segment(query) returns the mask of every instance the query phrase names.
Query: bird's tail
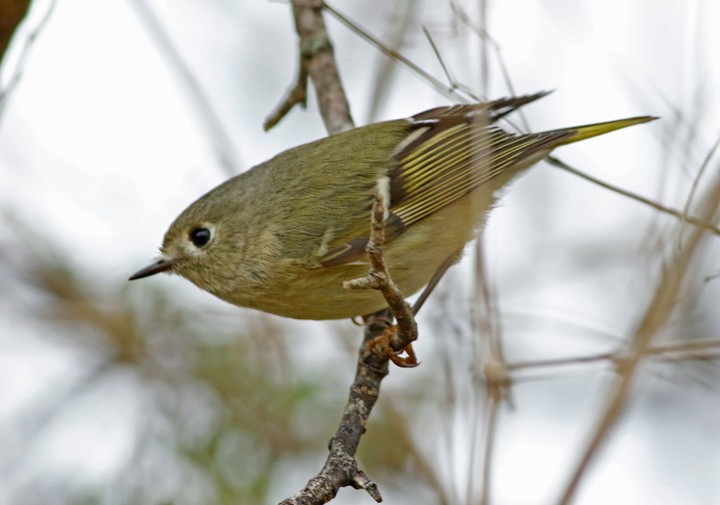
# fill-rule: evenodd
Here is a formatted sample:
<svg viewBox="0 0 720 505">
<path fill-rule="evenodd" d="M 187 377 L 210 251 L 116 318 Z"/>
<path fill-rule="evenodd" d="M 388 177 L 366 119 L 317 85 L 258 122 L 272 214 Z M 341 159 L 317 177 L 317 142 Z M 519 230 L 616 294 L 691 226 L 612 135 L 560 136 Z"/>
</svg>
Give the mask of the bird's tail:
<svg viewBox="0 0 720 505">
<path fill-rule="evenodd" d="M 630 126 L 647 122 L 654 120 L 659 118 L 652 116 L 641 116 L 636 117 L 586 125 L 557 130 L 557 132 L 570 132 L 571 134 L 556 145 L 564 145 L 601 135 Z"/>
</svg>

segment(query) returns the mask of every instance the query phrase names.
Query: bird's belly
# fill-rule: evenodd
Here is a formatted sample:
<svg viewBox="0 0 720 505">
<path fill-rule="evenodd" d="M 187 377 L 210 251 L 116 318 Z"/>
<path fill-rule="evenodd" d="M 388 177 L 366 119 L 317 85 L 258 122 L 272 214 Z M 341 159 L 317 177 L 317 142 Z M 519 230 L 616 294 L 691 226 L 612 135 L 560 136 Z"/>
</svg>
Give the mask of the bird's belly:
<svg viewBox="0 0 720 505">
<path fill-rule="evenodd" d="M 235 299 L 231 296 L 223 296 L 226 300 L 236 304 L 291 318 L 320 320 L 349 318 L 369 314 L 385 308 L 387 304 L 379 292 L 371 289 L 351 290 L 343 288 L 343 282 L 365 276 L 369 273 L 369 264 L 350 264 L 321 268 L 299 268 L 297 262 L 289 261 L 275 270 L 265 281 L 268 285 L 243 293 L 242 299 Z M 477 199 L 463 198 L 410 227 L 402 234 L 384 247 L 384 255 L 390 274 L 404 296 L 410 296 L 425 286 L 440 267 L 449 257 L 458 256 L 463 247 L 473 236 L 492 200 L 488 198 Z"/>
</svg>

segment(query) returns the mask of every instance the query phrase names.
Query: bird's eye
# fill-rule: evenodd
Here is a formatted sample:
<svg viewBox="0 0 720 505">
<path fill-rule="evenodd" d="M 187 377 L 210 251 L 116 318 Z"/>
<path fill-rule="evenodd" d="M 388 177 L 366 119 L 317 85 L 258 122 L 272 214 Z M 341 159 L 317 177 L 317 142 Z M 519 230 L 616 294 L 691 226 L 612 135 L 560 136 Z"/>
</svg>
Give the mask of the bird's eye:
<svg viewBox="0 0 720 505">
<path fill-rule="evenodd" d="M 211 231 L 206 228 L 199 227 L 192 230 L 189 235 L 191 241 L 196 247 L 201 248 L 208 244 L 211 238 Z"/>
</svg>

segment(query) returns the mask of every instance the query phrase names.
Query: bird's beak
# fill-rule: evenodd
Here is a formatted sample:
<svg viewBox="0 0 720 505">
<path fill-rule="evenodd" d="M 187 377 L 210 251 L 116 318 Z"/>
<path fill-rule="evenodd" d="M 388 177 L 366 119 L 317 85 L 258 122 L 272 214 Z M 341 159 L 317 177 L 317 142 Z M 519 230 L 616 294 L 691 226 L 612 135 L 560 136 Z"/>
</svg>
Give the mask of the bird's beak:
<svg viewBox="0 0 720 505">
<path fill-rule="evenodd" d="M 177 260 L 175 258 L 166 256 L 160 256 L 156 261 L 135 273 L 128 279 L 130 281 L 147 277 L 171 269 L 175 264 Z"/>
</svg>

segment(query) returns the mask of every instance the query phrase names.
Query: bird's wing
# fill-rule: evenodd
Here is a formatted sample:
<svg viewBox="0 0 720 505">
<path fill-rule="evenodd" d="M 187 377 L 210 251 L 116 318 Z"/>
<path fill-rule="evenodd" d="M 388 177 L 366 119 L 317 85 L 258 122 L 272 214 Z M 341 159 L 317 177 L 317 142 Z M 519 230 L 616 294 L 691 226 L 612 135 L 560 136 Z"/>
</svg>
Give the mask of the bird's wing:
<svg viewBox="0 0 720 505">
<path fill-rule="evenodd" d="M 488 103 L 435 108 L 416 115 L 409 119 L 406 133 L 390 157 L 389 184 L 389 216 L 386 223 L 386 240 L 393 240 L 409 227 L 491 181 L 501 175 L 511 175 L 517 170 L 526 168 L 540 157 L 558 146 L 586 139 L 622 128 L 656 119 L 650 115 L 530 134 L 511 134 L 496 126 L 495 122 L 516 109 L 547 94 L 538 94 L 498 100 Z M 322 266 L 346 264 L 363 258 L 368 239 L 370 201 L 367 206 L 368 224 L 362 231 L 353 233 L 342 241 L 328 248 L 319 260 Z"/>
<path fill-rule="evenodd" d="M 549 149 L 573 133 L 571 130 L 525 135 L 514 135 L 494 126 L 494 122 L 521 106 L 541 97 L 547 93 L 498 100 L 486 103 L 435 108 L 418 114 L 408 120 L 406 135 L 396 148 L 390 159 L 389 182 L 389 215 L 386 225 L 386 240 L 390 241 L 402 234 L 405 229 L 469 193 L 499 174 L 516 166 L 523 160 L 540 151 Z M 327 250 L 320 259 L 321 266 L 333 266 L 357 261 L 363 257 L 368 240 L 369 212 L 368 220 L 361 233 Z"/>
</svg>

